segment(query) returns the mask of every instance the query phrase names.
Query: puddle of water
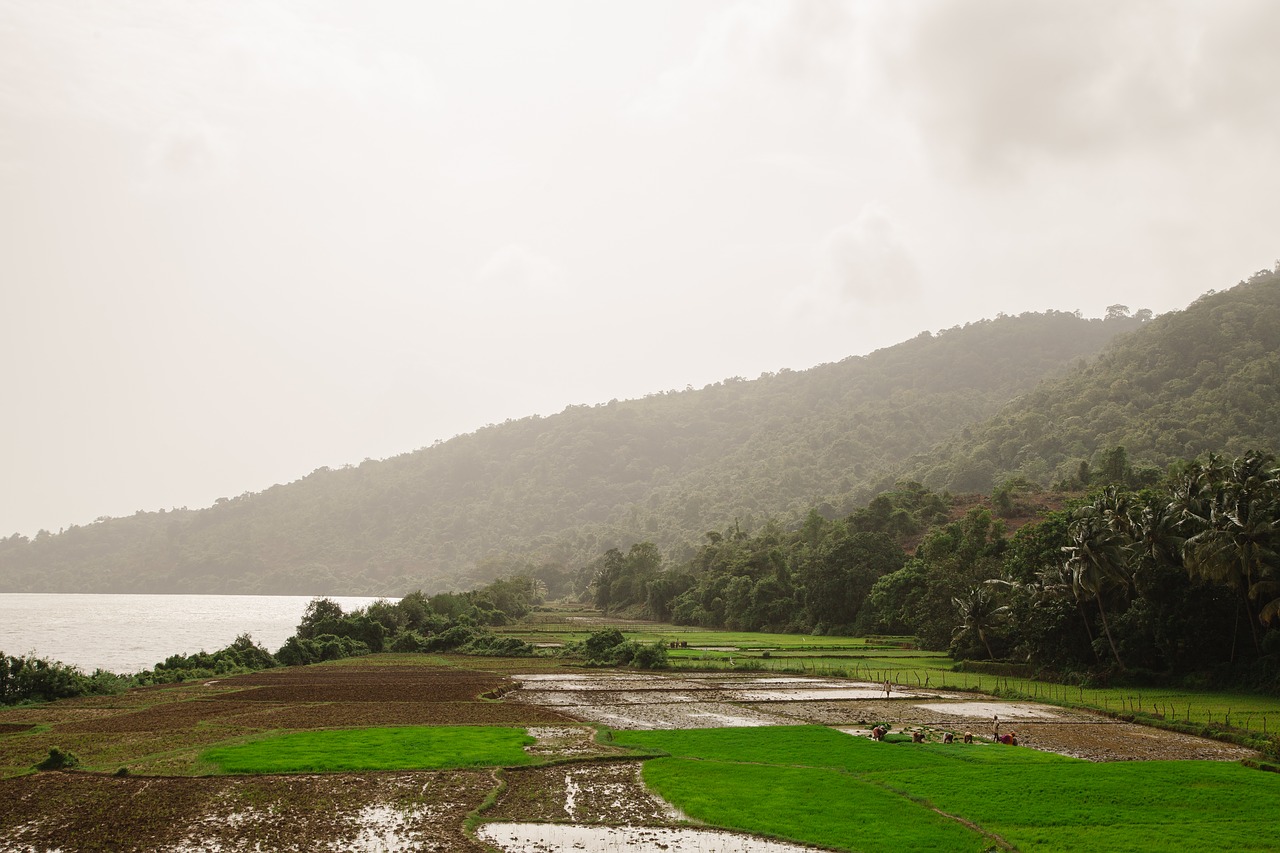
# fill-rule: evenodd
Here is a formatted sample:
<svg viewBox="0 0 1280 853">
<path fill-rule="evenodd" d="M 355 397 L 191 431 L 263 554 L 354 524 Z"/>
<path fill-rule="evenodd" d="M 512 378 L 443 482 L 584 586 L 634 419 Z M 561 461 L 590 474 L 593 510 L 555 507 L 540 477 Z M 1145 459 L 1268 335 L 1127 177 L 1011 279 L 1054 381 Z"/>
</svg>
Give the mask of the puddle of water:
<svg viewBox="0 0 1280 853">
<path fill-rule="evenodd" d="M 407 837 L 409 828 L 407 815 L 400 810 L 386 805 L 371 805 L 363 808 L 356 817 L 357 838 L 352 842 L 332 843 L 329 849 L 348 851 L 375 851 L 389 853 L 397 853 L 417 848 L 417 842 Z"/>
<path fill-rule="evenodd" d="M 753 727 L 762 725 L 759 719 L 734 715 L 706 712 L 692 713 L 689 716 L 701 722 L 713 722 L 718 727 Z"/>
<path fill-rule="evenodd" d="M 564 824 L 491 823 L 481 827 L 477 834 L 482 840 L 499 847 L 506 853 L 545 853 L 570 849 L 587 853 L 709 853 L 812 853 L 813 848 L 714 830 L 643 827 L 607 827 Z"/>
<path fill-rule="evenodd" d="M 997 716 L 1001 718 L 1033 718 L 1056 719 L 1059 715 L 1041 707 L 1011 703 L 991 702 L 958 702 L 954 703 L 921 704 L 916 707 L 939 713 L 976 718 L 989 718 Z"/>
<path fill-rule="evenodd" d="M 575 819 L 576 815 L 575 810 L 577 796 L 579 788 L 571 773 L 567 773 L 565 777 L 566 788 L 564 809 L 570 820 Z"/>
<path fill-rule="evenodd" d="M 806 687 L 844 688 L 850 687 L 850 682 L 826 680 L 804 677 L 761 677 L 757 678 L 747 679 L 739 681 L 723 682 L 727 685 L 776 685 L 789 684 L 802 685 Z"/>
<path fill-rule="evenodd" d="M 794 720 L 721 703 L 705 703 L 623 705 L 589 705 L 575 706 L 572 710 L 575 716 L 608 725 L 614 728 L 641 730 L 760 726 L 793 724 Z"/>
<path fill-rule="evenodd" d="M 829 700 L 904 698 L 938 698 L 936 694 L 905 691 L 894 689 L 886 696 L 883 688 L 840 687 L 842 688 L 803 688 L 779 690 L 733 690 L 732 697 L 734 701 L 757 702 L 771 701 L 775 702 Z"/>
<path fill-rule="evenodd" d="M 562 682 L 583 682 L 598 681 L 611 683 L 621 681 L 638 681 L 653 680 L 653 676 L 633 674 L 599 675 L 553 673 L 549 674 L 521 674 L 512 677 L 518 682 Z"/>
</svg>

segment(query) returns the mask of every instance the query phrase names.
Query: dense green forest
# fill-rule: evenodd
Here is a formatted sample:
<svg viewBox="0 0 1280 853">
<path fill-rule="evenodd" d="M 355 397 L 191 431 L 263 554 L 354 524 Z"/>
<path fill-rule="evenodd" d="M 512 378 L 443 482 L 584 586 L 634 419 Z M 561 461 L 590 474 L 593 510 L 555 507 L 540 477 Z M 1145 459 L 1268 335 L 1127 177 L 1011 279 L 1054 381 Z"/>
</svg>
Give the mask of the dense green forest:
<svg viewBox="0 0 1280 853">
<path fill-rule="evenodd" d="M 908 482 L 846 518 L 829 520 L 814 510 L 797 531 L 768 526 L 751 536 L 736 528 L 711 535 L 690 561 L 667 565 L 648 542 L 609 551 L 594 562 L 590 590 L 595 604 L 607 610 L 701 627 L 810 633 L 914 635 L 926 649 L 947 650 L 957 659 L 1000 660 L 1053 679 L 1114 679 L 1149 683 L 1190 682 L 1280 691 L 1280 470 L 1273 455 L 1255 452 L 1229 460 L 1215 455 L 1177 464 L 1154 486 L 1134 488 L 1142 478 L 1119 452 L 1111 473 L 1094 472 L 1089 494 L 1044 496 L 1024 486 L 955 517 L 953 500 Z M 1043 511 L 1011 535 L 1001 515 L 1020 514 L 1019 502 L 1055 496 L 1062 508 Z"/>
<path fill-rule="evenodd" d="M 1280 446 L 1280 273 L 1265 270 L 1228 291 L 1207 293 L 1185 310 L 1155 317 L 1114 305 L 1103 320 L 1057 311 L 1004 316 L 917 337 L 889 348 L 804 371 L 788 371 L 594 406 L 572 406 L 557 415 L 509 421 L 393 458 L 315 472 L 293 483 L 217 501 L 210 509 L 145 512 L 51 533 L 0 539 L 0 591 L 110 591 L 376 594 L 467 589 L 513 574 L 535 575 L 564 593 L 598 555 L 643 541 L 677 565 L 694 558 L 707 530 L 797 530 L 813 511 L 824 520 L 846 517 L 905 477 L 936 492 L 1009 495 L 1018 484 L 1084 488 L 1095 470 L 1115 468 L 1117 448 L 1126 448 L 1123 462 L 1142 483 L 1154 484 L 1175 460 Z"/>
<path fill-rule="evenodd" d="M 963 491 L 988 491 L 993 484 L 1014 476 L 1045 484 L 1071 477 L 1080 461 L 1096 461 L 1099 450 L 1124 446 L 1132 458 L 1162 470 L 1171 462 L 1208 453 L 1240 454 L 1256 447 L 1280 447 L 1280 267 L 1277 271 L 1262 271 L 1228 291 L 1207 293 L 1185 310 L 1162 315 L 1145 325 L 1140 334 L 1121 337 L 1086 367 L 1041 383 L 1036 389 L 1011 401 L 996 417 L 978 427 L 963 430 L 902 472 L 932 487 Z"/>
<path fill-rule="evenodd" d="M 101 591 L 403 594 L 406 589 L 464 589 L 534 566 L 578 567 L 610 547 L 651 540 L 667 554 L 688 556 L 704 532 L 738 519 L 747 528 L 771 519 L 799 521 L 813 504 L 826 501 L 832 512 L 846 512 L 892 482 L 905 460 L 994 413 L 1012 398 L 1090 358 L 1117 335 L 1143 325 L 1133 317 L 1087 320 L 1066 311 L 998 318 L 931 334 L 843 362 L 597 406 L 570 407 L 556 416 L 510 421 L 387 460 L 316 472 L 296 482 L 220 501 L 210 509 L 146 513 L 38 535 L 0 540 L 0 591 Z"/>
</svg>

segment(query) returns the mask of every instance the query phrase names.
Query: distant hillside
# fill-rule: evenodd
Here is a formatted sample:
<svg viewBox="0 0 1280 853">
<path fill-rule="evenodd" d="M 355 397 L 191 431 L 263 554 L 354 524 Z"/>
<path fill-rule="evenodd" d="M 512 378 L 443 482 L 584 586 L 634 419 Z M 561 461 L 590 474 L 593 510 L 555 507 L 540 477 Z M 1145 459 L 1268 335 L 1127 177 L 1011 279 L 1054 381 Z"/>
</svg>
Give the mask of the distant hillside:
<svg viewBox="0 0 1280 853">
<path fill-rule="evenodd" d="M 608 547 L 652 540 L 670 553 L 687 554 L 706 531 L 773 518 L 788 519 L 825 500 L 831 512 L 846 512 L 900 472 L 905 460 L 995 413 L 1003 404 L 1097 352 L 1118 333 L 1139 328 L 1134 319 L 1087 320 L 1062 311 L 980 321 L 836 363 L 623 402 L 572 407 L 553 417 L 514 420 L 387 460 L 316 472 L 296 482 L 225 500 L 208 509 L 136 514 L 50 534 L 0 540 L 0 590 L 323 593 L 395 594 L 411 589 L 467 588 L 535 561 L 573 567 L 596 557 Z"/>
<path fill-rule="evenodd" d="M 1228 291 L 1207 293 L 1183 311 L 1163 315 L 1144 325 L 1140 332 L 1119 338 L 1088 366 L 1047 382 L 1011 402 L 989 421 L 965 430 L 907 467 L 913 476 L 932 488 L 987 492 L 1010 476 L 1046 484 L 1072 479 L 1083 460 L 1097 468 L 1105 451 L 1123 446 L 1132 465 L 1164 469 L 1170 462 L 1212 452 L 1238 456 L 1252 449 L 1280 449 L 1280 270 L 1260 272 Z"/>
</svg>

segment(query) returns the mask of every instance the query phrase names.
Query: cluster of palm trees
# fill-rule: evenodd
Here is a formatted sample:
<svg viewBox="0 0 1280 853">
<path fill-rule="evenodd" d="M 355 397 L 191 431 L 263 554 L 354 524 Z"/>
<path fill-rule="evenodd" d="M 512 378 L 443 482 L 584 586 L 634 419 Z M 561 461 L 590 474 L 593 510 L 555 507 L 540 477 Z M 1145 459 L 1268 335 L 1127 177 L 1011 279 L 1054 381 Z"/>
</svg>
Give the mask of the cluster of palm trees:
<svg viewBox="0 0 1280 853">
<path fill-rule="evenodd" d="M 1137 596 L 1160 568 L 1181 567 L 1192 575 L 1228 586 L 1238 598 L 1230 660 L 1235 661 L 1239 621 L 1247 621 L 1255 653 L 1260 651 L 1260 628 L 1280 615 L 1280 469 L 1273 454 L 1252 452 L 1228 461 L 1214 455 L 1188 464 L 1172 476 L 1167 491 L 1132 493 L 1111 485 L 1071 514 L 1062 568 L 1078 601 L 1096 605 L 1100 623 L 1117 668 L 1126 669 L 1108 621 L 1108 603 Z"/>
</svg>

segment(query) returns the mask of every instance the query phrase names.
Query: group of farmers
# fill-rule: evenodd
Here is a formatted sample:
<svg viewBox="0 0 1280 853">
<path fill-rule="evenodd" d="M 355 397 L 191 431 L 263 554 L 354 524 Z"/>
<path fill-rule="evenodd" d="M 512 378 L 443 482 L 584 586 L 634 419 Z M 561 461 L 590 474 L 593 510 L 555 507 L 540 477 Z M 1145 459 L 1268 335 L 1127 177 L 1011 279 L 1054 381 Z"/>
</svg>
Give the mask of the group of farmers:
<svg viewBox="0 0 1280 853">
<path fill-rule="evenodd" d="M 1004 734 L 1000 734 L 1000 722 L 997 715 L 993 719 L 993 725 L 992 742 L 1015 746 L 1019 745 L 1016 732 L 1011 731 Z M 878 724 L 871 731 L 872 740 L 883 741 L 890 728 L 885 724 Z M 922 743 L 926 739 L 923 731 L 913 729 L 912 738 L 913 743 Z M 945 732 L 941 741 L 945 744 L 950 744 L 954 742 L 956 736 L 951 732 Z M 972 732 L 964 732 L 963 741 L 966 745 L 973 743 L 974 737 Z"/>
</svg>

